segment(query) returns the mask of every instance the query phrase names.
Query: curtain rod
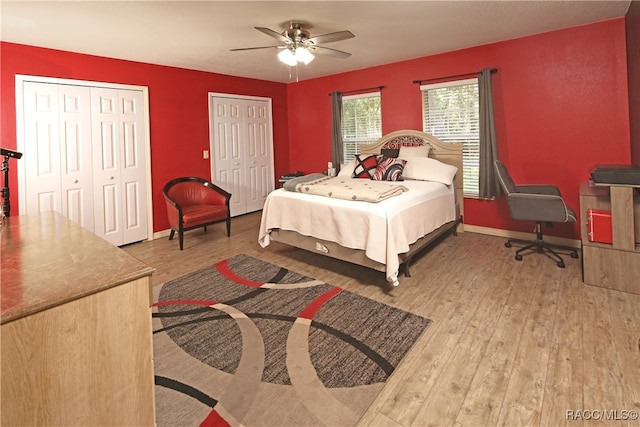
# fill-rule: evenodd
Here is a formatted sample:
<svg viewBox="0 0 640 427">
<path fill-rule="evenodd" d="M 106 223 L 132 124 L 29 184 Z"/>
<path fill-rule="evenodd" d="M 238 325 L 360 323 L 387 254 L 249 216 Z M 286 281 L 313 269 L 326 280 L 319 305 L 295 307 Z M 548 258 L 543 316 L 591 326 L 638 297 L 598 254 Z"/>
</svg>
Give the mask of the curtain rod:
<svg viewBox="0 0 640 427">
<path fill-rule="evenodd" d="M 450 79 L 466 77 L 477 75 L 481 73 L 481 71 L 477 71 L 479 72 L 474 72 L 462 74 L 446 76 L 428 79 L 420 80 L 414 80 L 413 83 L 416 84 L 422 84 L 426 82 L 431 82 Z M 492 68 L 490 73 L 495 73 L 498 71 L 496 68 Z"/>
<path fill-rule="evenodd" d="M 381 91 L 381 90 L 385 88 L 385 86 L 376 86 L 378 87 L 374 87 L 359 89 L 348 91 L 342 92 L 343 96 L 345 94 L 349 94 L 367 91 L 369 91 L 373 89 L 377 89 Z M 328 95 L 331 96 L 331 93 Z"/>
</svg>

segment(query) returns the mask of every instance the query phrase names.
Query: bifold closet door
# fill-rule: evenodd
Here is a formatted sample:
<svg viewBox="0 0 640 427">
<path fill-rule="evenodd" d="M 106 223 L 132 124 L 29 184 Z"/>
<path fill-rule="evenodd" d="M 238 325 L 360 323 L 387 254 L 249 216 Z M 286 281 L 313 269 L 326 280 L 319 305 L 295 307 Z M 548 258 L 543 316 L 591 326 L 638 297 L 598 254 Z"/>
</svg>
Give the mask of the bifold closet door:
<svg viewBox="0 0 640 427">
<path fill-rule="evenodd" d="M 213 97 L 211 110 L 212 114 L 212 170 L 213 182 L 232 194 L 231 201 L 231 215 L 235 216 L 262 209 L 267 195 L 274 187 L 272 156 L 273 144 L 272 140 L 270 103 L 266 101 L 224 97 Z"/>
<path fill-rule="evenodd" d="M 21 184 L 25 199 L 20 206 L 20 214 L 32 214 L 53 210 L 74 221 L 117 246 L 148 238 L 148 225 L 144 112 L 143 91 L 27 81 L 23 83 L 22 103 L 23 113 L 24 155 L 19 166 L 25 168 L 24 179 Z"/>
<path fill-rule="evenodd" d="M 243 144 L 244 139 L 242 109 L 242 105 L 234 100 L 226 98 L 214 98 L 212 110 L 213 118 L 212 165 L 213 182 L 233 195 L 230 200 L 230 207 L 231 217 L 246 213 L 246 204 L 243 193 L 244 189 L 244 166 L 243 155 L 244 151 Z"/>
<path fill-rule="evenodd" d="M 20 160 L 26 169 L 26 215 L 53 210 L 58 212 L 89 230 L 94 231 L 92 160 L 91 153 L 91 93 L 88 87 L 30 82 L 25 82 L 23 89 L 25 150 L 24 157 Z"/>
<path fill-rule="evenodd" d="M 91 88 L 92 116 L 92 138 L 95 224 L 96 234 L 117 245 L 143 240 L 147 238 L 146 173 L 145 154 L 144 150 L 143 96 L 141 92 L 137 91 L 102 88 Z"/>
<path fill-rule="evenodd" d="M 268 108 L 269 104 L 264 101 L 249 101 L 245 108 L 244 130 L 245 134 L 245 148 L 244 165 L 247 182 L 245 198 L 247 212 L 254 212 L 263 208 L 267 196 L 274 188 L 273 174 L 271 163 L 272 142 L 271 137 L 271 115 Z"/>
</svg>

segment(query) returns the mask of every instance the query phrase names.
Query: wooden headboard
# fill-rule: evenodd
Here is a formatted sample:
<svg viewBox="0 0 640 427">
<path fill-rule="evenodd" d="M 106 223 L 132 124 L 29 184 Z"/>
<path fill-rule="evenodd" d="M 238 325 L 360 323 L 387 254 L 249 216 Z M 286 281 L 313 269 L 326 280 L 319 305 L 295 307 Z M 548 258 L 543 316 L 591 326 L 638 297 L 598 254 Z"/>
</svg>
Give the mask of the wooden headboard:
<svg viewBox="0 0 640 427">
<path fill-rule="evenodd" d="M 360 150 L 361 154 L 381 154 L 381 149 L 398 149 L 402 146 L 416 146 L 425 145 L 430 146 L 429 157 L 454 166 L 459 169 L 454 178 L 454 184 L 456 192 L 456 200 L 459 207 L 460 216 L 464 214 L 463 178 L 462 174 L 463 168 L 463 163 L 462 144 L 457 144 L 445 143 L 434 136 L 417 130 L 398 130 L 385 135 L 375 142 L 371 144 L 361 145 Z M 459 225 L 460 232 L 463 225 Z"/>
</svg>

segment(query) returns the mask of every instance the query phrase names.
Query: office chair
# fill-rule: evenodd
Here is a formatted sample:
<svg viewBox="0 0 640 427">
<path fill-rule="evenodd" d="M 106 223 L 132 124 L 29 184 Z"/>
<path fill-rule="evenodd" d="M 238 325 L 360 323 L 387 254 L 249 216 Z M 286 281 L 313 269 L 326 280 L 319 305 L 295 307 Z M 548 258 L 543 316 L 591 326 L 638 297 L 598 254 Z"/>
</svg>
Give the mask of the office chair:
<svg viewBox="0 0 640 427">
<path fill-rule="evenodd" d="M 525 244 L 515 252 L 515 260 L 522 261 L 523 252 L 533 252 L 544 253 L 555 261 L 558 267 L 565 268 L 564 259 L 553 248 L 567 249 L 571 258 L 578 258 L 577 250 L 566 246 L 552 245 L 544 241 L 541 226 L 544 221 L 550 228 L 554 222 L 576 222 L 576 213 L 565 204 L 558 187 L 551 185 L 515 185 L 504 164 L 499 160 L 495 160 L 494 164 L 497 176 L 506 196 L 512 218 L 518 220 L 528 220 L 535 221 L 536 240 L 509 239 L 504 245 L 509 248 L 515 243 Z"/>
</svg>

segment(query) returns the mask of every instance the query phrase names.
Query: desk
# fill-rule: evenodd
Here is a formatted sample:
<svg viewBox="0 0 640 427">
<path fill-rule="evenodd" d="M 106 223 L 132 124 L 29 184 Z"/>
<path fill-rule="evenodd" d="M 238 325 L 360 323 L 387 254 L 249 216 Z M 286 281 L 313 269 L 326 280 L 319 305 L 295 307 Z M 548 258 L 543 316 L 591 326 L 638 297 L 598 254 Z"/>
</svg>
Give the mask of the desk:
<svg viewBox="0 0 640 427">
<path fill-rule="evenodd" d="M 116 247 L 56 213 L 49 212 L 40 215 L 9 217 L 1 228 L 0 264 L 1 298 L 0 320 L 1 358 L 1 422 L 2 426 L 23 425 L 117 425 L 154 426 L 155 419 L 150 279 L 153 269 Z"/>
<path fill-rule="evenodd" d="M 583 281 L 588 284 L 632 293 L 640 294 L 640 198 L 637 191 L 638 186 L 624 185 L 591 185 L 583 182 L 580 187 L 580 200 L 581 234 L 583 258 Z M 589 241 L 586 219 L 587 215 L 587 209 L 599 209 L 611 211 L 612 221 L 612 244 L 599 243 Z"/>
</svg>

